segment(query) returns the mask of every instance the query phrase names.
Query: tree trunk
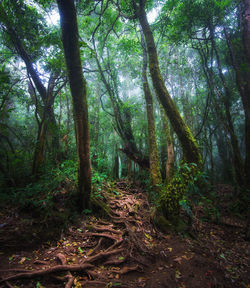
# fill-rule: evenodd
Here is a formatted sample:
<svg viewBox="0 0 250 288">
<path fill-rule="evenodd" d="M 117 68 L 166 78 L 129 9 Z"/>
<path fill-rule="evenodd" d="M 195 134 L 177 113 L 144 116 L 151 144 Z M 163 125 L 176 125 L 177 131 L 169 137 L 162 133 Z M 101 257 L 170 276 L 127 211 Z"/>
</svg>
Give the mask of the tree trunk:
<svg viewBox="0 0 250 288">
<path fill-rule="evenodd" d="M 118 150 L 118 146 L 119 145 L 115 144 L 115 149 L 114 153 L 115 153 L 114 159 L 113 170 L 113 175 L 114 179 L 118 179 L 119 177 L 119 159 Z"/>
<path fill-rule="evenodd" d="M 168 92 L 164 82 L 160 71 L 157 52 L 153 36 L 152 31 L 148 22 L 145 10 L 145 1 L 140 0 L 140 7 L 137 7 L 134 1 L 133 1 L 136 14 L 139 19 L 146 41 L 149 58 L 149 64 L 150 72 L 153 84 L 157 95 L 167 115 L 174 130 L 177 135 L 183 150 L 184 159 L 190 163 L 195 163 L 200 165 L 202 158 L 198 148 L 198 146 L 190 130 L 186 124 L 183 120 L 174 103 Z"/>
<path fill-rule="evenodd" d="M 153 103 L 153 99 L 152 96 L 148 82 L 147 75 L 147 55 L 146 46 L 144 40 L 143 32 L 141 30 L 141 44 L 143 51 L 143 58 L 142 79 L 144 95 L 146 103 L 147 116 L 148 126 L 148 134 L 149 150 L 150 172 L 150 181 L 152 186 L 154 186 L 158 185 L 162 183 L 159 160 L 157 142 L 156 143 L 155 123 Z"/>
<path fill-rule="evenodd" d="M 245 76 L 244 87 L 245 92 L 243 97 L 242 100 L 244 109 L 245 117 L 245 140 L 246 150 L 245 167 L 246 185 L 249 190 L 250 188 L 250 0 L 246 0 L 244 1 L 245 7 L 245 9 L 243 25 L 243 46 L 244 46 L 246 62 L 246 66 L 244 76 Z"/>
<path fill-rule="evenodd" d="M 243 185 L 245 180 L 244 173 L 244 168 L 242 159 L 238 143 L 238 140 L 236 135 L 230 110 L 230 99 L 232 98 L 230 90 L 226 82 L 225 78 L 223 74 L 219 55 L 217 49 L 216 43 L 214 37 L 214 28 L 210 25 L 209 27 L 212 47 L 215 53 L 219 75 L 220 78 L 224 89 L 225 94 L 221 97 L 225 108 L 226 116 L 228 131 L 230 135 L 231 142 L 233 153 L 233 160 L 235 168 L 236 178 L 238 185 L 241 186 Z"/>
<path fill-rule="evenodd" d="M 149 169 L 149 159 L 142 154 L 138 149 L 136 145 L 132 130 L 131 123 L 131 119 L 129 110 L 121 109 L 122 102 L 112 88 L 110 84 L 107 80 L 102 69 L 101 64 L 99 60 L 96 51 L 95 58 L 98 68 L 102 81 L 106 88 L 109 95 L 113 110 L 114 118 L 116 124 L 116 128 L 119 135 L 123 141 L 123 148 L 120 150 L 124 153 L 132 160 L 140 165 L 144 169 Z M 95 48 L 95 42 L 93 39 L 93 44 Z"/>
<path fill-rule="evenodd" d="M 8 34 L 17 53 L 25 63 L 28 74 L 31 78 L 40 96 L 42 101 L 38 100 L 35 94 L 35 90 L 31 82 L 29 89 L 31 97 L 33 101 L 36 106 L 36 110 L 41 118 L 41 122 L 39 125 L 38 130 L 37 141 L 34 153 L 32 172 L 33 176 L 38 176 L 39 169 L 44 160 L 44 156 L 45 144 L 47 137 L 47 133 L 50 127 L 55 127 L 56 132 L 58 132 L 58 128 L 56 122 L 53 107 L 55 97 L 60 90 L 64 85 L 55 93 L 52 92 L 55 87 L 55 81 L 57 77 L 52 73 L 49 82 L 48 89 L 46 89 L 40 77 L 38 71 L 34 67 L 32 62 L 32 58 L 27 52 L 24 45 L 22 40 L 19 35 L 14 28 L 10 17 L 6 13 L 2 3 L 0 3 L 0 20 L 6 28 L 6 33 Z M 58 133 L 53 133 L 54 131 L 51 133 L 52 139 L 52 145 L 53 151 L 57 151 L 59 148 L 59 142 Z M 50 123 L 48 122 L 53 121 Z"/>
<path fill-rule="evenodd" d="M 166 183 L 169 183 L 171 179 L 174 174 L 174 163 L 175 159 L 174 154 L 174 147 L 171 135 L 170 130 L 169 124 L 166 116 L 165 113 L 162 113 L 163 117 L 163 124 L 166 137 L 167 147 L 167 153 L 166 172 Z"/>
<path fill-rule="evenodd" d="M 75 125 L 76 138 L 78 158 L 78 203 L 80 211 L 89 207 L 89 201 L 91 190 L 91 174 L 90 151 L 89 133 L 88 116 L 87 95 L 86 82 L 83 75 L 78 40 L 78 31 L 76 11 L 73 0 L 57 0 L 60 15 L 60 19 L 62 34 L 62 39 L 68 75 L 73 102 L 73 109 Z"/>
</svg>

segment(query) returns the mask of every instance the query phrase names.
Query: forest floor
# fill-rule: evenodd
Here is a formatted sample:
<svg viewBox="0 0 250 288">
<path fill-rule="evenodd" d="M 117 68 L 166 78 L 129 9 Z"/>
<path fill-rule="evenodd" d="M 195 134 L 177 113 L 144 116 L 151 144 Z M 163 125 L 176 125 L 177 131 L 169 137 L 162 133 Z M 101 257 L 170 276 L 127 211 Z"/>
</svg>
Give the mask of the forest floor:
<svg viewBox="0 0 250 288">
<path fill-rule="evenodd" d="M 115 186 L 108 186 L 99 196 L 110 208 L 108 217 L 84 216 L 62 233 L 60 238 L 41 243 L 39 240 L 32 244 L 25 240 L 25 234 L 30 226 L 31 218 L 25 218 L 10 209 L 1 212 L 0 217 L 0 287 L 34 287 L 38 288 L 47 287 L 89 287 L 133 287 L 158 288 L 162 287 L 176 288 L 213 288 L 250 287 L 249 257 L 250 253 L 249 244 L 244 238 L 243 227 L 239 225 L 221 225 L 205 222 L 197 224 L 193 232 L 193 238 L 174 233 L 163 234 L 151 223 L 151 209 L 144 190 L 125 181 L 118 181 Z"/>
</svg>

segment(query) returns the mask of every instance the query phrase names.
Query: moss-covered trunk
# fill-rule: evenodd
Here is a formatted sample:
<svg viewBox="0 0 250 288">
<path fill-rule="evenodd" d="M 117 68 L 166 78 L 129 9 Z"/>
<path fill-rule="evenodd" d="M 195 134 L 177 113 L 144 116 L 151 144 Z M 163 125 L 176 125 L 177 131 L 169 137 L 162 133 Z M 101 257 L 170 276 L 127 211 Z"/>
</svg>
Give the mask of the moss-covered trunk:
<svg viewBox="0 0 250 288">
<path fill-rule="evenodd" d="M 163 124 L 164 130 L 166 134 L 167 149 L 167 153 L 166 172 L 166 183 L 170 183 L 169 182 L 174 174 L 174 160 L 175 162 L 174 149 L 173 141 L 172 139 L 170 130 L 169 123 L 165 114 L 163 113 L 162 112 Z"/>
<path fill-rule="evenodd" d="M 190 130 L 182 118 L 169 94 L 160 72 L 157 52 L 152 31 L 148 22 L 145 10 L 145 1 L 140 1 L 140 6 L 138 7 L 134 4 L 135 11 L 137 16 L 139 20 L 144 33 L 147 46 L 148 53 L 149 59 L 149 67 L 152 80 L 156 93 L 167 115 L 174 130 L 177 135 L 183 150 L 183 154 L 186 161 L 190 163 L 195 163 L 200 164 L 202 159 L 199 151 L 198 146 Z"/>
<path fill-rule="evenodd" d="M 142 76 L 142 80 L 144 95 L 146 103 L 148 130 L 149 154 L 150 166 L 150 181 L 152 186 L 155 186 L 161 184 L 162 182 L 158 152 L 157 142 L 156 141 L 155 122 L 153 102 L 153 100 L 147 77 L 147 54 L 146 47 L 143 34 L 141 30 L 141 43 L 143 51 L 143 59 Z"/>
<path fill-rule="evenodd" d="M 60 19 L 62 34 L 62 39 L 68 75 L 73 102 L 73 109 L 75 126 L 78 157 L 78 197 L 79 199 L 78 204 L 80 210 L 88 208 L 91 190 L 91 175 L 90 152 L 88 116 L 87 91 L 86 82 L 83 75 L 78 40 L 78 31 L 76 11 L 73 0 L 57 0 L 60 15 Z"/>
</svg>

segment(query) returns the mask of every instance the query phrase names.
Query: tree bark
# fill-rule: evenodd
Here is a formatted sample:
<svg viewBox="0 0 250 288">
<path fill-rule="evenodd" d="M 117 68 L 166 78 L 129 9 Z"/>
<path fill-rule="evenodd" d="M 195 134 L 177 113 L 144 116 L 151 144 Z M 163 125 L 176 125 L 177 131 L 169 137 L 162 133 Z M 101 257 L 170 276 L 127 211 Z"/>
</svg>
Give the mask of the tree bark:
<svg viewBox="0 0 250 288">
<path fill-rule="evenodd" d="M 174 148 L 173 141 L 171 136 L 169 124 L 166 116 L 165 113 L 162 113 L 162 118 L 163 116 L 162 122 L 163 120 L 163 125 L 166 137 L 167 147 L 167 153 L 166 172 L 166 183 L 169 183 L 171 179 L 174 174 L 174 163 L 175 159 L 174 152 Z"/>
<path fill-rule="evenodd" d="M 152 186 L 155 186 L 161 184 L 162 182 L 160 167 L 158 152 L 157 142 L 156 141 L 155 122 L 153 102 L 153 99 L 151 91 L 148 83 L 147 74 L 147 52 L 143 34 L 142 29 L 141 32 L 141 44 L 143 52 L 143 59 L 142 76 L 142 80 L 144 95 L 146 103 L 147 116 L 148 126 L 148 133 L 149 151 L 150 173 L 150 181 Z"/>
<path fill-rule="evenodd" d="M 149 59 L 149 67 L 152 80 L 156 93 L 167 115 L 174 130 L 177 135 L 183 150 L 183 155 L 185 160 L 190 163 L 195 163 L 200 165 L 202 158 L 198 148 L 198 146 L 190 130 L 186 124 L 183 120 L 174 103 L 168 92 L 162 77 L 161 72 L 159 67 L 158 56 L 156 48 L 152 31 L 148 22 L 145 10 L 145 0 L 140 0 L 139 8 L 134 0 L 133 2 L 134 10 L 136 15 L 138 18 L 144 33 L 146 42 Z"/>
<path fill-rule="evenodd" d="M 62 39 L 69 81 L 73 102 L 73 111 L 74 117 L 76 138 L 78 158 L 78 207 L 80 211 L 89 207 L 89 201 L 91 190 L 91 174 L 90 149 L 88 115 L 87 95 L 86 82 L 83 75 L 80 54 L 78 39 L 78 29 L 75 5 L 73 0 L 57 0 L 60 15 L 60 19 L 62 34 Z"/>
</svg>

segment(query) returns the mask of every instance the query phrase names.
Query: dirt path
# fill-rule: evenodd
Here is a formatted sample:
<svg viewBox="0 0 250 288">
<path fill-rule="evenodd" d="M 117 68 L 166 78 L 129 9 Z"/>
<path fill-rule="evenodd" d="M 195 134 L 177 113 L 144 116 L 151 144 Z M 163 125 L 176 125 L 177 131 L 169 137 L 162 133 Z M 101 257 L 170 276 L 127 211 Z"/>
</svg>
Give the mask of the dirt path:
<svg viewBox="0 0 250 288">
<path fill-rule="evenodd" d="M 203 226 L 196 240 L 184 239 L 179 236 L 172 234 L 165 235 L 159 232 L 152 224 L 150 218 L 150 207 L 145 193 L 139 188 L 132 187 L 126 182 L 118 182 L 115 187 L 107 187 L 106 191 L 99 194 L 100 199 L 111 207 L 109 218 L 98 218 L 91 216 L 84 220 L 79 221 L 78 225 L 70 227 L 66 233 L 55 243 L 46 242 L 34 251 L 20 251 L 13 249 L 12 253 L 4 251 L 4 247 L 0 247 L 0 287 L 63 287 L 67 288 L 74 287 L 147 287 L 157 288 L 164 287 L 177 288 L 247 287 L 248 258 L 246 256 L 248 244 L 239 238 L 240 231 L 231 232 L 231 246 L 227 248 L 223 240 L 227 233 L 216 226 Z M 239 262 L 234 262 L 238 256 Z"/>
</svg>

